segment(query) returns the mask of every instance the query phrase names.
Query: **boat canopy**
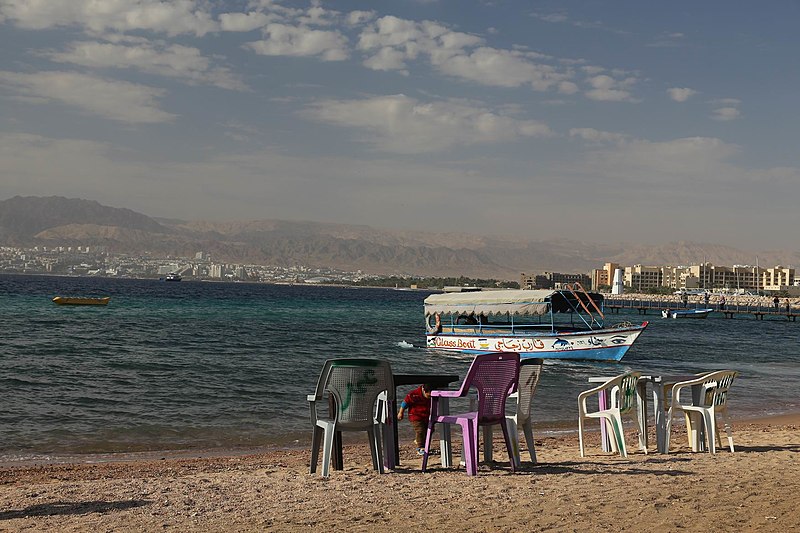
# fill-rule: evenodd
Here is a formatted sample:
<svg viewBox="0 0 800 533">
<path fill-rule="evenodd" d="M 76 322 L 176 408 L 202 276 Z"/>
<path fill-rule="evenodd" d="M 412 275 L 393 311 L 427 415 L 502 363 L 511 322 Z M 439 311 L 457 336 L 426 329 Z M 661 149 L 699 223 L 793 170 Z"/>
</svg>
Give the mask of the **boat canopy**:
<svg viewBox="0 0 800 533">
<path fill-rule="evenodd" d="M 578 299 L 586 303 L 591 298 L 597 305 L 603 301 L 603 296 L 598 293 L 590 293 L 559 290 L 493 290 L 477 292 L 434 294 L 429 296 L 424 300 L 426 317 L 436 314 L 479 315 L 489 316 L 502 314 L 523 315 L 544 315 L 550 312 L 572 312 L 577 310 L 580 305 Z"/>
</svg>

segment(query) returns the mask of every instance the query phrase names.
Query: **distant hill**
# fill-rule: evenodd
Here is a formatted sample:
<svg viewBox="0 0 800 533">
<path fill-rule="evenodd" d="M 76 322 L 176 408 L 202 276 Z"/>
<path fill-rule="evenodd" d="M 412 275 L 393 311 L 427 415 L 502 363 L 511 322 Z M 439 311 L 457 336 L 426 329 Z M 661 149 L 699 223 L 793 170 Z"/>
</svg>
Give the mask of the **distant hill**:
<svg viewBox="0 0 800 533">
<path fill-rule="evenodd" d="M 366 226 L 273 220 L 216 222 L 157 219 L 127 209 L 104 206 L 94 201 L 56 197 L 15 197 L 0 202 L 0 244 L 9 246 L 62 245 L 104 246 L 112 252 L 132 254 L 150 252 L 157 255 L 193 257 L 198 250 L 210 253 L 213 259 L 221 262 L 267 264 L 282 266 L 330 267 L 351 271 L 360 270 L 373 274 L 491 277 L 516 280 L 521 272 L 536 273 L 541 271 L 586 272 L 609 261 L 627 265 L 691 264 L 705 260 L 720 265 L 753 264 L 757 255 L 762 266 L 800 264 L 800 253 L 796 251 L 745 251 L 713 244 L 675 242 L 662 245 L 602 244 L 562 240 L 524 241 L 456 233 L 425 233 L 377 229 Z"/>
</svg>

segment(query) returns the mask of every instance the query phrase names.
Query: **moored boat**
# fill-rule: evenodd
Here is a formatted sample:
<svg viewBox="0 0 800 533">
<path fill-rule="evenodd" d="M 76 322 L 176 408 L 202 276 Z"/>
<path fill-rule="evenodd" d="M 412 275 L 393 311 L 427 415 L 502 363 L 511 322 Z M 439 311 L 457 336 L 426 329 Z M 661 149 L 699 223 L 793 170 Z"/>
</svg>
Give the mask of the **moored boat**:
<svg viewBox="0 0 800 533">
<path fill-rule="evenodd" d="M 51 300 L 58 305 L 97 305 L 104 306 L 108 304 L 110 300 L 110 297 L 68 297 L 56 296 Z"/>
<path fill-rule="evenodd" d="M 173 272 L 169 272 L 164 279 L 164 281 L 178 282 L 182 280 L 182 278 L 180 274 Z"/>
<path fill-rule="evenodd" d="M 430 295 L 424 302 L 427 331 L 427 347 L 439 350 L 454 351 L 474 354 L 492 352 L 517 352 L 522 357 L 532 357 L 579 360 L 620 361 L 647 325 L 647 321 L 639 325 L 626 322 L 606 327 L 602 308 L 603 296 L 598 293 L 589 293 L 577 285 L 555 290 L 501 290 Z"/>
<path fill-rule="evenodd" d="M 683 319 L 681 318 L 703 319 L 707 318 L 708 314 L 714 310 L 710 308 L 705 308 L 701 309 L 682 309 L 674 310 L 668 309 L 662 310 L 662 317 L 664 318 Z"/>
</svg>

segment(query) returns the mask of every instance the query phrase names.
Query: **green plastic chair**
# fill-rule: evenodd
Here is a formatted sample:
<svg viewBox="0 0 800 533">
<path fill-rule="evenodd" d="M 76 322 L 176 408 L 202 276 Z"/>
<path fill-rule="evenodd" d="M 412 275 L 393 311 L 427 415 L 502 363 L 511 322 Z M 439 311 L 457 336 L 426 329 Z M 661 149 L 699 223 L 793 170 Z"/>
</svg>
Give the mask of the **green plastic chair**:
<svg viewBox="0 0 800 533">
<path fill-rule="evenodd" d="M 627 451 L 625 443 L 622 419 L 623 416 L 630 416 L 636 420 L 639 431 L 639 446 L 647 454 L 647 449 L 644 443 L 644 429 L 640 424 L 637 409 L 637 384 L 641 374 L 637 372 L 629 372 L 615 377 L 596 387 L 580 393 L 578 399 L 579 417 L 578 421 L 579 431 L 579 443 L 581 457 L 585 457 L 584 442 L 584 421 L 588 419 L 602 419 L 606 425 L 613 450 L 619 452 L 622 457 L 627 457 Z M 586 400 L 593 395 L 597 395 L 601 400 L 597 411 L 589 411 Z M 610 407 L 604 406 L 601 399 L 608 395 Z"/>
<path fill-rule="evenodd" d="M 313 428 L 310 473 L 316 473 L 320 447 L 323 447 L 322 468 L 322 477 L 329 477 L 335 434 L 342 431 L 363 431 L 367 433 L 370 446 L 373 468 L 383 474 L 384 468 L 381 441 L 381 432 L 386 440 L 387 449 L 393 449 L 394 445 L 393 439 L 389 441 L 392 431 L 381 431 L 382 420 L 389 424 L 391 417 L 380 416 L 385 407 L 378 406 L 378 398 L 381 394 L 390 407 L 394 405 L 394 388 L 391 367 L 387 360 L 353 359 L 329 359 L 323 367 L 315 393 L 307 396 Z M 322 415 L 316 405 L 326 397 L 326 392 L 330 400 L 328 417 Z"/>
<path fill-rule="evenodd" d="M 722 445 L 720 432 L 716 419 L 717 415 L 721 416 L 727 435 L 728 442 L 731 452 L 735 452 L 731 426 L 727 411 L 728 391 L 739 372 L 731 370 L 723 370 L 709 373 L 695 379 L 676 383 L 672 389 L 672 402 L 667 416 L 666 433 L 666 450 L 669 451 L 669 442 L 673 418 L 679 411 L 684 413 L 686 420 L 689 443 L 693 451 L 702 450 L 702 440 L 701 436 L 704 432 L 708 443 L 708 449 L 712 454 L 716 454 L 716 444 Z M 681 393 L 687 389 L 692 391 L 692 403 L 685 403 L 681 401 Z"/>
</svg>

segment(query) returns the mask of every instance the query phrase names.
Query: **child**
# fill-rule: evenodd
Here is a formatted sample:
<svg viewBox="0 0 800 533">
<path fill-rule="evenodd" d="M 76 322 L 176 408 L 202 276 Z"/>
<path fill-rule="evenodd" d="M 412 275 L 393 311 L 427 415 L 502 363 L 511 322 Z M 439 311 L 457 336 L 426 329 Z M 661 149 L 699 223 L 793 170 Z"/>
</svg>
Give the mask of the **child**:
<svg viewBox="0 0 800 533">
<path fill-rule="evenodd" d="M 424 384 L 408 393 L 400 406 L 397 416 L 397 420 L 402 420 L 404 415 L 404 411 L 408 410 L 408 418 L 415 432 L 415 443 L 418 455 L 423 455 L 431 404 L 431 384 Z"/>
</svg>

